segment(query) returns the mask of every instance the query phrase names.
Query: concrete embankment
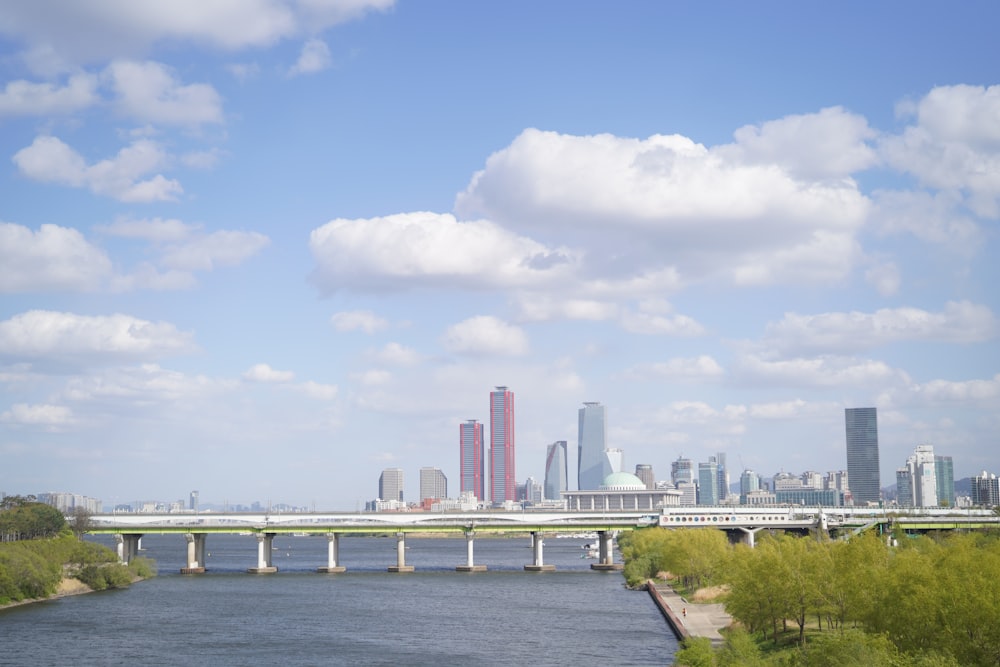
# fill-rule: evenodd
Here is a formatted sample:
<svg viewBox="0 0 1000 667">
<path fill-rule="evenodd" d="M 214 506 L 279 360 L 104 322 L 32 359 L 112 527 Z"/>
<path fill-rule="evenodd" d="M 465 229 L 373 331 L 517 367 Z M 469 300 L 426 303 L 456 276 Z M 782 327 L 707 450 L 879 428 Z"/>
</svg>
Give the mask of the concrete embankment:
<svg viewBox="0 0 1000 667">
<path fill-rule="evenodd" d="M 732 617 L 725 612 L 724 605 L 716 603 L 708 604 L 690 604 L 668 585 L 648 579 L 647 584 L 648 592 L 679 640 L 683 640 L 691 636 L 709 638 L 713 646 L 720 646 L 725 641 L 719 630 L 731 625 Z"/>
</svg>

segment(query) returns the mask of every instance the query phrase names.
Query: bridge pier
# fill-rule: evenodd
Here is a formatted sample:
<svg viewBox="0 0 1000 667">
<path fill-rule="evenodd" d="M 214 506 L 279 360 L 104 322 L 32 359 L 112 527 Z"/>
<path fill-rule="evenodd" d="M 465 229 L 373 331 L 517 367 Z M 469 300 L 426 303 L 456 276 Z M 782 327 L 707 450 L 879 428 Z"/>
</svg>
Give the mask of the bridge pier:
<svg viewBox="0 0 1000 667">
<path fill-rule="evenodd" d="M 278 568 L 272 565 L 272 554 L 274 533 L 261 533 L 256 536 L 258 544 L 258 562 L 257 567 L 248 568 L 248 573 L 261 574 L 276 573 Z"/>
<path fill-rule="evenodd" d="M 142 534 L 115 534 L 114 538 L 116 542 L 116 549 L 119 561 L 123 564 L 128 565 L 138 556 Z"/>
<path fill-rule="evenodd" d="M 207 534 L 203 533 L 189 533 L 184 535 L 187 542 L 187 566 L 180 570 L 181 574 L 200 574 L 206 572 L 205 563 L 205 546 Z"/>
<path fill-rule="evenodd" d="M 457 566 L 455 571 L 464 572 L 483 572 L 487 570 L 486 565 L 474 565 L 474 537 L 475 533 L 473 530 L 465 531 L 465 535 L 467 542 L 467 564 Z"/>
<path fill-rule="evenodd" d="M 320 567 L 317 571 L 321 573 L 342 573 L 346 571 L 346 567 L 338 566 L 339 558 L 339 545 L 340 533 L 331 533 L 327 535 L 328 539 L 328 565 L 325 567 Z"/>
<path fill-rule="evenodd" d="M 762 527 L 752 528 L 739 527 L 739 530 L 745 534 L 744 542 L 748 547 L 753 548 L 755 547 L 755 536 L 756 532 L 762 529 Z"/>
<path fill-rule="evenodd" d="M 610 531 L 598 531 L 599 553 L 599 562 L 591 564 L 590 569 L 600 571 L 619 571 L 623 569 L 623 564 L 613 562 L 613 533 Z"/>
<path fill-rule="evenodd" d="M 545 565 L 543 558 L 543 546 L 544 542 L 541 533 L 532 531 L 531 537 L 533 556 L 533 563 L 529 565 L 524 565 L 524 570 L 533 572 L 554 571 L 555 565 Z"/>
<path fill-rule="evenodd" d="M 415 568 L 412 566 L 405 565 L 405 533 L 399 532 L 397 535 L 397 565 L 388 567 L 388 571 L 402 573 L 413 572 Z"/>
</svg>

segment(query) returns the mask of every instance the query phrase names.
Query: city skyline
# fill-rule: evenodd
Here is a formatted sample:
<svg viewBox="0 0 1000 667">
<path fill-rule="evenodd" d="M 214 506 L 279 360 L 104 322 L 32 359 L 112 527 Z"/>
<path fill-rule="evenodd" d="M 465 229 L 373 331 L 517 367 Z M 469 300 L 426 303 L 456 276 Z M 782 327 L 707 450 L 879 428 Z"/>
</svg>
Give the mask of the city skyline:
<svg viewBox="0 0 1000 667">
<path fill-rule="evenodd" d="M 726 451 L 730 468 L 838 470 L 845 467 L 844 408 L 878 406 L 881 487 L 920 443 L 952 456 L 957 478 L 996 469 L 1000 408 L 1000 264 L 1000 166 L 1000 78 L 996 66 L 996 2 L 819 5 L 799 4 L 545 2 L 530 9 L 512 3 L 397 0 L 255 1 L 252 13 L 240 3 L 98 3 L 41 0 L 0 4 L 0 363 L 0 489 L 15 494 L 65 490 L 114 503 L 144 497 L 170 499 L 199 488 L 202 504 L 280 498 L 291 505 L 352 509 L 371 499 L 380 470 L 403 468 L 414 500 L 419 467 L 436 465 L 459 488 L 454 425 L 476 416 L 487 427 L 488 389 L 502 382 L 517 393 L 516 478 L 543 480 L 547 445 L 565 439 L 574 483 L 578 406 L 597 399 L 608 408 L 606 445 L 661 472 L 680 455 L 699 461 Z"/>
</svg>

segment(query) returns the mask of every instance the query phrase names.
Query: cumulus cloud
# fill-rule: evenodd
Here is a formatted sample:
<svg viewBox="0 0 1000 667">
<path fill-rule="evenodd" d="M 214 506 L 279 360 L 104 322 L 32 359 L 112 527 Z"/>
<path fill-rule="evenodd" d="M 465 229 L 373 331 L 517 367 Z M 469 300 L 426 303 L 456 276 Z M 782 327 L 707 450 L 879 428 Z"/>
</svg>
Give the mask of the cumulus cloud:
<svg viewBox="0 0 1000 667">
<path fill-rule="evenodd" d="M 720 153 L 731 156 L 745 163 L 778 166 L 805 180 L 840 179 L 875 165 L 878 159 L 875 149 L 868 143 L 876 137 L 876 132 L 869 127 L 864 117 L 848 112 L 840 107 L 830 107 L 813 114 L 791 115 L 755 126 L 744 126 L 734 133 L 736 144 L 719 148 Z"/>
<path fill-rule="evenodd" d="M 459 222 L 453 215 L 416 212 L 369 219 L 336 219 L 311 232 L 309 246 L 318 266 L 311 277 L 322 292 L 329 293 L 344 287 L 360 289 L 397 289 L 418 286 L 481 288 L 513 287 L 557 279 L 568 274 L 573 258 L 561 249 L 552 249 L 525 237 L 515 235 L 487 221 Z"/>
<path fill-rule="evenodd" d="M 414 349 L 395 342 L 387 343 L 382 349 L 376 351 L 375 358 L 384 363 L 396 366 L 410 366 L 415 365 L 422 360 L 422 356 Z"/>
<path fill-rule="evenodd" d="M 456 210 L 465 217 L 480 216 L 514 228 L 530 228 L 538 238 L 550 233 L 570 231 L 621 267 L 637 272 L 655 267 L 678 267 L 684 276 L 725 275 L 740 283 L 767 283 L 790 279 L 829 280 L 844 276 L 858 255 L 853 236 L 868 215 L 869 203 L 850 179 L 807 180 L 776 164 L 750 162 L 732 146 L 709 148 L 678 135 L 655 135 L 642 141 L 609 135 L 573 136 L 531 129 L 523 131 L 510 146 L 492 155 L 456 201 Z"/>
<path fill-rule="evenodd" d="M 120 114 L 141 122 L 183 126 L 197 126 L 208 123 L 221 123 L 223 118 L 221 98 L 212 86 L 207 84 L 194 84 L 182 85 L 168 66 L 155 62 L 114 61 L 104 72 L 117 96 L 115 105 Z"/>
<path fill-rule="evenodd" d="M 901 283 L 901 277 L 899 269 L 895 263 L 890 262 L 871 267 L 865 273 L 865 278 L 867 282 L 873 286 L 880 295 L 885 296 L 890 296 L 896 294 L 899 290 Z"/>
<path fill-rule="evenodd" d="M 48 291 L 54 290 L 87 291 L 99 288 L 112 273 L 111 263 L 104 251 L 88 242 L 78 230 L 45 223 L 36 231 L 20 225 L 0 222 L 0 292 L 10 293 Z"/>
<path fill-rule="evenodd" d="M 983 246 L 984 236 L 979 224 L 969 216 L 962 206 L 961 198 L 950 192 L 931 193 L 920 191 L 877 191 L 872 194 L 875 204 L 872 214 L 872 220 L 877 231 L 883 236 L 903 234 L 909 234 L 922 241 L 940 246 L 967 256 L 973 254 Z"/>
<path fill-rule="evenodd" d="M 296 388 L 307 397 L 313 399 L 327 401 L 335 399 L 338 393 L 338 387 L 334 385 L 319 383 L 312 381 L 307 381 L 296 385 Z"/>
<path fill-rule="evenodd" d="M 767 327 L 765 341 L 769 347 L 782 350 L 802 351 L 839 352 L 869 349 L 902 341 L 912 340 L 957 343 L 971 343 L 991 340 L 998 334 L 997 321 L 989 307 L 964 301 L 947 303 L 942 312 L 934 313 L 911 307 L 881 309 L 873 313 L 854 312 L 838 312 L 813 315 L 786 314 L 782 320 Z"/>
<path fill-rule="evenodd" d="M 984 380 L 953 381 L 943 380 L 935 380 L 925 383 L 919 387 L 919 395 L 922 400 L 934 402 L 948 402 L 961 403 L 986 401 L 996 403 L 1000 396 L 1000 373 L 990 379 Z"/>
<path fill-rule="evenodd" d="M 908 381 L 905 374 L 880 361 L 836 356 L 824 356 L 813 358 L 797 358 L 778 360 L 767 359 L 761 356 L 749 354 L 742 357 L 735 364 L 733 376 L 740 382 L 790 387 L 818 388 L 825 387 L 857 387 L 880 386 L 897 382 L 904 383 Z"/>
<path fill-rule="evenodd" d="M 337 331 L 350 331 L 359 330 L 369 334 L 372 334 L 388 327 L 388 321 L 376 315 L 370 311 L 343 311 L 334 314 L 331 318 L 331 323 Z"/>
<path fill-rule="evenodd" d="M 702 335 L 706 332 L 703 327 L 692 318 L 684 315 L 673 314 L 670 306 L 664 302 L 654 303 L 647 301 L 640 304 L 639 312 L 627 310 L 623 313 L 621 320 L 623 328 L 627 331 L 634 333 L 653 335 L 696 336 Z"/>
<path fill-rule="evenodd" d="M 294 76 L 319 72 L 329 68 L 332 64 L 332 58 L 327 44 L 322 40 L 313 38 L 307 41 L 303 46 L 297 61 L 289 70 L 289 75 Z"/>
<path fill-rule="evenodd" d="M 678 380 L 687 379 L 708 380 L 719 379 L 726 373 L 715 359 L 707 354 L 691 358 L 674 358 L 664 362 L 655 362 L 636 366 L 628 370 L 626 376 L 644 378 L 648 377 Z"/>
<path fill-rule="evenodd" d="M 192 334 L 179 331 L 172 323 L 153 322 L 122 314 L 103 316 L 88 316 L 71 313 L 40 310 L 31 310 L 0 322 L 0 355 L 25 359 L 87 362 L 105 360 L 127 360 L 139 358 L 152 358 L 191 351 L 194 347 Z"/>
<path fill-rule="evenodd" d="M 29 404 L 19 403 L 11 406 L 9 410 L 0 413 L 0 422 L 28 426 L 56 427 L 68 425 L 74 422 L 72 412 L 68 407 L 48 404 Z"/>
<path fill-rule="evenodd" d="M 332 26 L 359 18 L 372 11 L 385 11 L 393 5 L 393 0 L 351 0 L 347 2 L 312 0 L 290 3 L 283 0 L 245 0 L 238 2 L 202 2 L 198 0 L 177 0 L 168 5 L 152 0 L 109 0 L 97 3 L 65 3 L 58 0 L 38 0 L 30 3 L 4 3 L 0 8 L 0 33 L 24 41 L 35 54 L 31 62 L 41 61 L 40 51 L 51 69 L 57 64 L 94 62 L 120 54 L 142 55 L 158 43 L 188 44 L 226 50 L 266 47 L 283 40 L 307 34 L 317 34 Z"/>
<path fill-rule="evenodd" d="M 111 197 L 124 202 L 145 202 L 173 200 L 183 192 L 180 184 L 159 174 L 145 180 L 139 179 L 164 166 L 167 155 L 156 142 L 146 139 L 135 141 L 112 158 L 88 165 L 82 156 L 58 138 L 51 136 L 38 136 L 31 145 L 18 151 L 13 157 L 13 161 L 22 174 L 35 180 L 75 187 L 84 187 L 96 194 Z"/>
<path fill-rule="evenodd" d="M 156 277 L 183 279 L 188 283 L 193 283 L 192 271 L 209 271 L 221 266 L 235 266 L 255 255 L 270 243 L 270 239 L 265 235 L 255 232 L 224 230 L 205 233 L 200 225 L 191 225 L 175 219 L 155 219 L 142 220 L 122 218 L 110 224 L 96 227 L 100 232 L 119 237 L 144 240 L 154 243 L 160 255 L 159 262 L 168 270 L 162 273 L 156 270 Z M 134 276 L 139 283 L 143 283 L 142 276 Z"/>
<path fill-rule="evenodd" d="M 904 102 L 898 106 L 899 116 L 915 120 L 901 134 L 884 137 L 880 149 L 886 161 L 896 169 L 913 174 L 923 184 L 937 189 L 955 191 L 967 196 L 970 208 L 979 215 L 992 218 L 1000 217 L 1000 85 L 988 86 L 957 85 L 936 87 L 917 102 Z"/>
<path fill-rule="evenodd" d="M 442 343 L 447 350 L 455 354 L 481 356 L 518 356 L 528 353 L 528 340 L 526 334 L 519 328 L 492 316 L 475 316 L 449 327 L 442 338 Z"/>
<path fill-rule="evenodd" d="M 253 382 L 268 383 L 284 383 L 291 382 L 294 378 L 294 373 L 290 371 L 281 371 L 274 369 L 267 364 L 261 363 L 253 366 L 244 373 L 242 377 L 246 380 Z"/>
<path fill-rule="evenodd" d="M 97 76 L 85 73 L 77 73 L 69 77 L 65 85 L 59 86 L 50 82 L 39 83 L 22 80 L 8 82 L 0 94 L 0 116 L 54 115 L 72 113 L 96 104 L 100 99 L 97 93 Z"/>
</svg>

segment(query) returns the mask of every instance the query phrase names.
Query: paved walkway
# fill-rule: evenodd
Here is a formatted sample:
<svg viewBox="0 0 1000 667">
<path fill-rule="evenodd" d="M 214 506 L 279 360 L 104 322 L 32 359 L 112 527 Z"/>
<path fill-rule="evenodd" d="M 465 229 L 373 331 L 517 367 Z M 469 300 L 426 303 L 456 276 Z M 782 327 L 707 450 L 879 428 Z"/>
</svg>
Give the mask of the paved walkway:
<svg viewBox="0 0 1000 667">
<path fill-rule="evenodd" d="M 692 636 L 709 638 L 714 646 L 719 646 L 724 642 L 719 630 L 730 625 L 732 619 L 721 603 L 690 603 L 679 595 L 667 584 L 650 580 L 648 584 L 649 592 L 680 640 Z"/>
</svg>

